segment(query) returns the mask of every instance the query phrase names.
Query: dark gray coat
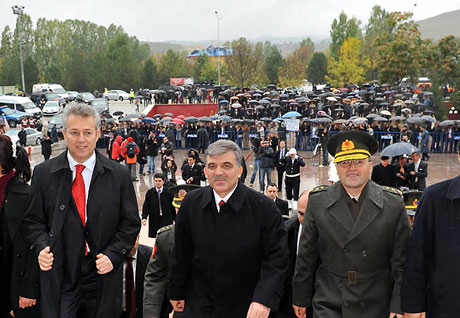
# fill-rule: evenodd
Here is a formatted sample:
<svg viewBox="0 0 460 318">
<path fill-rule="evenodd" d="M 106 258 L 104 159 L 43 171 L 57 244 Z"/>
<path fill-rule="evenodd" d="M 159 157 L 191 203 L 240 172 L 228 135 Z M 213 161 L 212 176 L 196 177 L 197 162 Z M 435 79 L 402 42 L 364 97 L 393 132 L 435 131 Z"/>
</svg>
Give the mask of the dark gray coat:
<svg viewBox="0 0 460 318">
<path fill-rule="evenodd" d="M 388 318 L 390 312 L 400 313 L 400 287 L 405 253 L 410 231 L 402 197 L 399 191 L 393 188 L 380 186 L 369 180 L 368 188 L 357 219 L 354 224 L 351 214 L 343 196 L 340 182 L 327 186 L 318 187 L 311 192 L 303 225 L 293 284 L 293 304 L 303 307 L 312 307 L 316 318 L 354 318 L 359 317 Z"/>
<path fill-rule="evenodd" d="M 109 257 L 113 265 L 114 269 L 107 274 L 100 276 L 98 288 L 98 303 L 96 318 L 113 317 L 119 317 L 121 313 L 122 297 L 122 274 L 124 256 L 131 250 L 140 230 L 140 221 L 134 189 L 127 168 L 106 158 L 96 150 L 96 162 L 92 177 L 87 203 L 87 220 L 85 228 L 87 235 L 87 242 L 94 255 L 101 253 Z M 41 250 L 49 245 L 54 255 L 54 261 L 52 270 L 40 273 L 42 309 L 43 317 L 52 318 L 58 318 L 61 293 L 61 287 L 65 273 L 63 266 L 64 245 L 61 238 L 63 225 L 72 204 L 72 172 L 69 167 L 67 156 L 67 150 L 60 155 L 37 166 L 34 170 L 31 189 L 31 198 L 29 208 L 24 217 L 28 239 L 35 246 L 34 251 L 37 258 Z"/>
</svg>

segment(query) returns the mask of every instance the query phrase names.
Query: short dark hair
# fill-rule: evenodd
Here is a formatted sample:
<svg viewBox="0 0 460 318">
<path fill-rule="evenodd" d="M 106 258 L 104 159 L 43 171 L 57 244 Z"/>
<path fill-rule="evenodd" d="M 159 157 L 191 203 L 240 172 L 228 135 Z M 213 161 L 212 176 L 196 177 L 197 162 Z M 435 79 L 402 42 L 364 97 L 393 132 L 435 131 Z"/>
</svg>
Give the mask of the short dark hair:
<svg viewBox="0 0 460 318">
<path fill-rule="evenodd" d="M 154 175 L 154 179 L 157 178 L 161 178 L 164 182 L 165 180 L 165 175 L 161 172 L 156 172 Z"/>
<path fill-rule="evenodd" d="M 278 187 L 277 184 L 272 182 L 273 183 L 269 183 L 266 187 L 266 191 L 268 188 L 269 187 L 275 187 L 278 191 Z"/>
</svg>

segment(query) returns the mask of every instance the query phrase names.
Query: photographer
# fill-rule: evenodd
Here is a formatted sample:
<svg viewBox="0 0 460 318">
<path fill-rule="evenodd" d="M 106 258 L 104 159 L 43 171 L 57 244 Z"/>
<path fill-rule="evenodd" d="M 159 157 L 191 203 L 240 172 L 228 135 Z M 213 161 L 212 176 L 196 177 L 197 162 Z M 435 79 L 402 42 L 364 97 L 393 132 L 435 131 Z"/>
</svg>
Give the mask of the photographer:
<svg viewBox="0 0 460 318">
<path fill-rule="evenodd" d="M 267 184 L 271 184 L 271 176 L 272 170 L 274 166 L 274 160 L 275 156 L 274 151 L 272 147 L 270 147 L 270 142 L 266 140 L 261 142 L 260 153 L 260 161 L 259 180 L 261 191 L 264 192 L 265 190 L 265 174 L 267 177 Z"/>
<path fill-rule="evenodd" d="M 286 197 L 288 198 L 289 209 L 297 210 L 297 203 L 299 195 L 300 183 L 300 167 L 304 167 L 305 163 L 302 158 L 297 155 L 295 148 L 291 148 L 288 153 L 279 163 L 284 164 L 286 174 L 285 177 Z"/>
<path fill-rule="evenodd" d="M 250 180 L 250 186 L 252 189 L 255 179 L 256 175 L 260 165 L 260 156 L 261 140 L 263 140 L 263 138 L 259 139 L 260 138 L 252 138 L 251 141 L 252 145 L 251 149 L 254 154 L 255 159 L 254 160 L 254 168 L 253 173 Z"/>
</svg>

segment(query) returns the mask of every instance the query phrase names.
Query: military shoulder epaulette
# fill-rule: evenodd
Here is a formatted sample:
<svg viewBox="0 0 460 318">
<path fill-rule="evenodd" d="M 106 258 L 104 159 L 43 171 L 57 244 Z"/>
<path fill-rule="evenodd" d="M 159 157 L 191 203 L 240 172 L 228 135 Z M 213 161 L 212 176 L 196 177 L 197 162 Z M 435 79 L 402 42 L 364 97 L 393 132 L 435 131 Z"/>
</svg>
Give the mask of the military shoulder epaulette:
<svg viewBox="0 0 460 318">
<path fill-rule="evenodd" d="M 388 192 L 402 196 L 402 191 L 399 190 L 399 189 L 387 186 L 384 186 L 383 189 Z"/>
<path fill-rule="evenodd" d="M 319 185 L 321 186 L 317 186 L 311 190 L 310 194 L 319 192 L 326 191 L 328 187 L 328 185 Z"/>
<path fill-rule="evenodd" d="M 157 231 L 157 235 L 164 232 L 169 230 L 173 228 L 174 224 L 170 224 L 172 225 L 165 226 L 161 228 Z"/>
</svg>

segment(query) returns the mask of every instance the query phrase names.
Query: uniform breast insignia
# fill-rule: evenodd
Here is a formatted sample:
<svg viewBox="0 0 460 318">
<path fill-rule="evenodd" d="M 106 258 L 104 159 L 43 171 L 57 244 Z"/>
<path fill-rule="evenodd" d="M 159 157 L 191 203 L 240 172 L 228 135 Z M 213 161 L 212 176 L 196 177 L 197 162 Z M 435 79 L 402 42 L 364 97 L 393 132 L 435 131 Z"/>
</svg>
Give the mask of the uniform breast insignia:
<svg viewBox="0 0 460 318">
<path fill-rule="evenodd" d="M 169 230 L 173 228 L 174 224 L 170 224 L 172 225 L 165 226 L 161 228 L 157 231 L 157 235 L 164 232 Z"/>
<path fill-rule="evenodd" d="M 398 189 L 392 187 L 386 186 L 384 188 L 385 191 L 395 194 L 402 196 L 403 194 L 401 193 L 403 192 Z"/>
<path fill-rule="evenodd" d="M 326 191 L 328 189 L 328 185 L 321 185 L 319 186 L 318 186 L 312 189 L 310 193 L 311 194 L 319 192 Z"/>
</svg>

